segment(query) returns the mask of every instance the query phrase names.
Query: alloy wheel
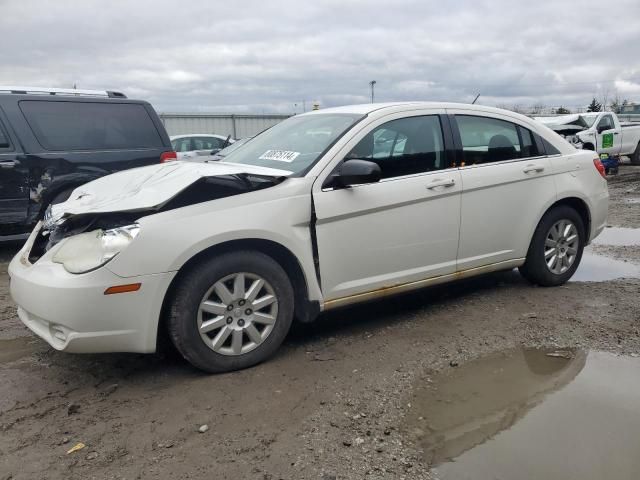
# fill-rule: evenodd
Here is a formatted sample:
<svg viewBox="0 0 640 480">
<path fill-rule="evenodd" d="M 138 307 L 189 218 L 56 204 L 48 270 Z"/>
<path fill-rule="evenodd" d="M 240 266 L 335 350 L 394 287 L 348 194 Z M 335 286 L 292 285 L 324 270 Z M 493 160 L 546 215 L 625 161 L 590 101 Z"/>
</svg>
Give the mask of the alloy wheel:
<svg viewBox="0 0 640 480">
<path fill-rule="evenodd" d="M 199 306 L 197 324 L 200 335 L 207 346 L 217 353 L 224 355 L 235 356 L 248 353 L 262 344 L 273 330 L 278 315 L 278 299 L 272 286 L 263 278 L 253 273 L 242 272 L 229 275 L 217 281 L 205 294 Z"/>
<path fill-rule="evenodd" d="M 577 228 L 570 220 L 564 219 L 556 222 L 549 230 L 545 238 L 544 256 L 547 267 L 551 272 L 557 275 L 563 274 L 572 266 L 576 259 L 579 247 L 579 237 Z"/>
</svg>

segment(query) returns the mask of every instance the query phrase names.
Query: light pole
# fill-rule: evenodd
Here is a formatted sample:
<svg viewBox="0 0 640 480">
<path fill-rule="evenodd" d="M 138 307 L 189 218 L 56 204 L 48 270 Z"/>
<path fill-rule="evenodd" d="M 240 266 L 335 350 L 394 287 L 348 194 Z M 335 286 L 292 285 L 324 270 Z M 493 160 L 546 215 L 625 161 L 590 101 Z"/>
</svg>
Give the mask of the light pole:
<svg viewBox="0 0 640 480">
<path fill-rule="evenodd" d="M 376 83 L 375 79 L 369 82 L 369 83 L 371 90 L 371 103 L 374 103 L 374 87 Z"/>
</svg>

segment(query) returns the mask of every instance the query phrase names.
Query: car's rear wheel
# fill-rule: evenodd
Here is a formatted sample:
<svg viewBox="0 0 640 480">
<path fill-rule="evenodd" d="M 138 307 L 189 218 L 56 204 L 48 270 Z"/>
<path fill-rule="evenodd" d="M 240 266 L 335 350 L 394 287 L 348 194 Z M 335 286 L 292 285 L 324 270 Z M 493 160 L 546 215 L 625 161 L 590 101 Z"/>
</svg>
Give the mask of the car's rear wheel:
<svg viewBox="0 0 640 480">
<path fill-rule="evenodd" d="M 580 264 L 586 238 L 584 223 L 581 217 L 576 210 L 568 206 L 558 206 L 545 214 L 539 223 L 534 233 L 527 255 L 525 264 L 519 269 L 523 276 L 533 283 L 543 286 L 555 286 L 563 284 L 571 278 Z"/>
<path fill-rule="evenodd" d="M 268 359 L 281 344 L 289 330 L 293 316 L 293 289 L 286 273 L 279 264 L 270 257 L 259 252 L 244 251 L 225 254 L 211 258 L 189 270 L 180 280 L 173 293 L 170 304 L 168 323 L 170 337 L 180 353 L 196 367 L 209 372 L 225 372 L 249 367 Z"/>
</svg>

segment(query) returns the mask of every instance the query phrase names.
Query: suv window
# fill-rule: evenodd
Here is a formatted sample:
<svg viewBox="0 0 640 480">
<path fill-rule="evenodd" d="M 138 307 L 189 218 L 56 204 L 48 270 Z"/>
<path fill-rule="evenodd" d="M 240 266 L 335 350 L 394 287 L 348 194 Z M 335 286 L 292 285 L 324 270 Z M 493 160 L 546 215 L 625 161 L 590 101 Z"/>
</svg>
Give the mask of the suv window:
<svg viewBox="0 0 640 480">
<path fill-rule="evenodd" d="M 597 130 L 605 129 L 607 130 L 616 128 L 614 126 L 614 124 L 611 115 L 606 115 L 602 117 L 597 126 Z"/>
<path fill-rule="evenodd" d="M 45 101 L 20 101 L 20 108 L 38 141 L 45 149 L 53 151 L 80 150 L 104 150 L 150 148 L 163 148 L 162 140 L 151 118 L 142 104 Z"/>
<path fill-rule="evenodd" d="M 456 120 L 462 142 L 464 165 L 471 165 L 495 162 L 514 159 L 532 157 L 540 155 L 536 146 L 533 135 L 529 130 L 507 121 L 487 117 L 456 115 Z"/>
<path fill-rule="evenodd" d="M 8 137 L 4 131 L 3 127 L 0 123 L 0 149 L 6 149 L 11 147 Z"/>
<path fill-rule="evenodd" d="M 388 122 L 378 127 L 364 137 L 345 158 L 350 159 L 356 158 L 369 160 L 378 164 L 381 169 L 382 179 L 425 172 L 447 168 L 441 124 L 438 115 L 430 116 L 409 117 Z"/>
</svg>

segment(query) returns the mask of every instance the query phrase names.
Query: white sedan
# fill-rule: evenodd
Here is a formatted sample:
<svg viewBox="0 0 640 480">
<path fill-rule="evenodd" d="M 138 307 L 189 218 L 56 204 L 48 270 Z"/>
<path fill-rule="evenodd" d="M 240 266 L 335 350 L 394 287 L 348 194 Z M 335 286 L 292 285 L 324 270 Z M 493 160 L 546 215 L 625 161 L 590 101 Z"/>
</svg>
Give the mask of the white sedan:
<svg viewBox="0 0 640 480">
<path fill-rule="evenodd" d="M 216 163 L 173 162 L 116 173 L 77 188 L 66 202 L 55 205 L 10 264 L 11 290 L 22 322 L 57 349 L 72 352 L 154 352 L 159 335 L 168 335 L 182 355 L 195 366 L 213 373 L 248 367 L 269 358 L 282 343 L 294 319 L 307 323 L 326 310 L 489 272 L 517 268 L 532 283 L 544 286 L 562 285 L 576 272 L 584 247 L 604 229 L 609 195 L 602 165 L 594 152 L 578 150 L 540 123 L 512 112 L 482 106 L 442 103 L 395 103 L 351 106 L 316 111 L 284 120 Z"/>
<path fill-rule="evenodd" d="M 235 142 L 230 136 L 226 136 L 214 134 L 190 134 L 188 135 L 179 135 L 171 136 L 170 139 L 173 150 L 177 153 L 178 160 L 191 160 L 200 161 L 199 156 L 207 156 L 215 154 L 220 150 Z"/>
</svg>

